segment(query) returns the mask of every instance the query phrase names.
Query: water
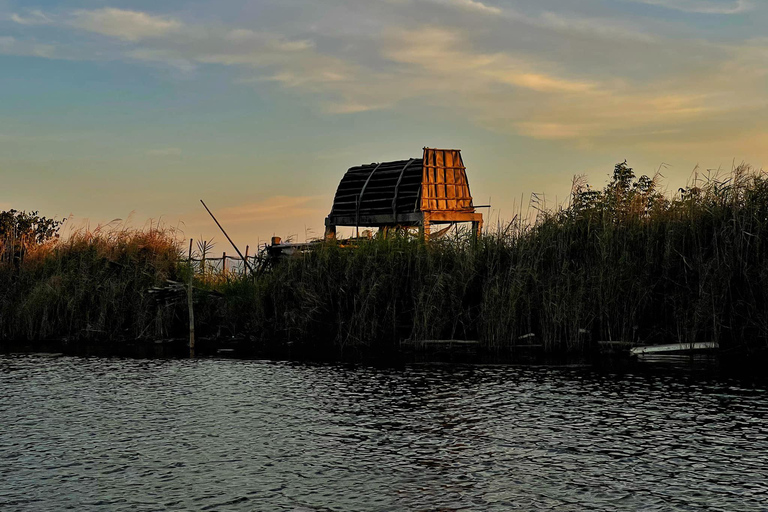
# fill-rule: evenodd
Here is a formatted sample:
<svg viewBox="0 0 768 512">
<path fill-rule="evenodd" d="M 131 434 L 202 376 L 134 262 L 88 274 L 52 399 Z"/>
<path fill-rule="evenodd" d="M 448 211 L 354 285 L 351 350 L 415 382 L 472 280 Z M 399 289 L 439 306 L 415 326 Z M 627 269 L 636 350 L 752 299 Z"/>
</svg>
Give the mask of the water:
<svg viewBox="0 0 768 512">
<path fill-rule="evenodd" d="M 376 511 L 495 510 L 768 510 L 768 393 L 763 385 L 677 372 L 604 374 L 585 368 L 432 365 L 394 369 L 227 360 L 141 360 L 22 357 L 0 357 L 0 507 L 3 511 L 100 510 L 236 510 L 295 511 L 356 510 Z"/>
</svg>

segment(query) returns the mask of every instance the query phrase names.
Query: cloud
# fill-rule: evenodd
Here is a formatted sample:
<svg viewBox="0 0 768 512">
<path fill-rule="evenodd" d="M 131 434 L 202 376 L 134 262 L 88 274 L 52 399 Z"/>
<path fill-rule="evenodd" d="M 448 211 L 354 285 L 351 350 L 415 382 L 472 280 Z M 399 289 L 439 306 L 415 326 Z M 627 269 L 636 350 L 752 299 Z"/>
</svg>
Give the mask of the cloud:
<svg viewBox="0 0 768 512">
<path fill-rule="evenodd" d="M 617 23 L 616 20 L 597 18 L 583 18 L 571 14 L 566 16 L 554 12 L 546 11 L 537 18 L 523 18 L 522 21 L 528 24 L 572 35 L 586 36 L 614 41 L 624 40 L 647 43 L 654 43 L 659 41 L 658 37 L 633 27 Z"/>
<path fill-rule="evenodd" d="M 185 73 L 189 73 L 196 70 L 197 66 L 189 60 L 178 55 L 174 52 L 166 50 L 146 48 L 141 48 L 128 51 L 125 55 L 130 58 L 138 61 L 153 62 L 157 62 L 162 63 Z"/>
<path fill-rule="evenodd" d="M 702 119 L 716 110 L 711 97 L 706 95 L 657 95 L 652 92 L 637 91 L 630 89 L 616 88 L 604 97 L 597 95 L 583 96 L 578 104 L 572 104 L 568 102 L 554 101 L 527 118 L 514 123 L 518 133 L 537 139 L 566 139 L 585 140 L 599 138 L 639 137 L 658 131 L 658 126 L 673 126 Z"/>
<path fill-rule="evenodd" d="M 558 78 L 535 72 L 517 72 L 515 71 L 507 72 L 502 71 L 498 73 L 489 72 L 489 76 L 495 76 L 501 83 L 508 83 L 520 87 L 542 92 L 559 92 L 564 93 L 587 92 L 595 89 L 595 84 L 586 81 L 570 80 Z"/>
<path fill-rule="evenodd" d="M 693 13 L 712 14 L 738 14 L 749 11 L 753 8 L 752 4 L 746 0 L 633 0 L 637 2 L 664 7 L 670 9 Z"/>
<path fill-rule="evenodd" d="M 335 114 L 351 114 L 375 110 L 382 110 L 391 107 L 391 104 L 384 103 L 380 104 L 373 103 L 365 104 L 367 103 L 341 102 L 330 102 L 332 103 L 327 103 L 324 110 L 328 113 Z"/>
<path fill-rule="evenodd" d="M 25 25 L 45 25 L 54 23 L 54 20 L 39 10 L 31 10 L 27 16 L 22 16 L 18 14 L 14 13 L 10 16 L 11 20 L 18 24 Z"/>
<path fill-rule="evenodd" d="M 76 20 L 72 25 L 130 42 L 141 42 L 143 46 L 124 50 L 123 56 L 133 60 L 163 64 L 186 73 L 196 70 L 200 64 L 219 65 L 259 71 L 259 76 L 239 79 L 238 83 L 253 83 L 274 82 L 290 88 L 302 88 L 308 91 L 314 91 L 323 88 L 323 84 L 339 82 L 349 78 L 351 66 L 340 59 L 319 53 L 313 40 L 302 38 L 290 38 L 271 32 L 246 29 L 231 29 L 226 27 L 189 25 L 167 18 L 151 16 L 145 13 L 112 9 L 102 9 L 98 11 L 78 11 Z"/>
<path fill-rule="evenodd" d="M 529 17 L 471 0 L 391 0 L 383 5 L 409 17 L 396 22 L 367 14 L 371 24 L 366 31 L 352 33 L 273 26 L 266 31 L 215 24 L 188 24 L 173 18 L 111 8 L 76 12 L 69 17 L 57 17 L 57 22 L 115 38 L 115 45 L 99 44 L 118 58 L 151 63 L 187 73 L 217 66 L 230 67 L 242 75 L 234 80 L 244 86 L 281 88 L 311 97 L 321 112 L 350 116 L 367 111 L 409 107 L 416 102 L 439 113 L 448 109 L 468 122 L 494 131 L 541 139 L 579 141 L 656 137 L 660 133 L 678 133 L 706 120 L 731 119 L 764 103 L 767 60 L 764 39 L 719 46 L 700 39 L 668 38 L 609 19 L 587 18 L 546 11 Z M 467 16 L 450 10 L 423 8 L 429 2 L 491 14 L 504 14 L 493 20 L 475 18 L 476 26 L 463 26 Z M 0 52 L 32 55 L 35 47 L 8 37 L 0 39 Z M 695 3 L 699 10 L 744 8 L 746 3 L 709 1 Z M 664 5 L 691 8 L 685 0 L 664 0 Z M 435 20 L 425 25 L 417 20 L 422 15 Z M 52 48 L 38 48 L 38 53 L 52 55 Z M 641 0 L 661 4 L 662 0 Z"/>
<path fill-rule="evenodd" d="M 40 44 L 33 41 L 20 41 L 11 36 L 0 36 L 0 54 L 4 55 L 25 56 L 29 56 L 47 58 L 54 58 L 56 49 L 55 46 L 48 44 Z"/>
<path fill-rule="evenodd" d="M 270 220 L 280 220 L 317 217 L 327 214 L 326 208 L 321 207 L 320 203 L 327 203 L 327 198 L 320 196 L 292 196 L 278 195 L 259 201 L 221 209 L 217 214 L 225 224 L 231 225 L 249 223 Z"/>
<path fill-rule="evenodd" d="M 487 14 L 500 14 L 503 12 L 499 7 L 490 6 L 478 1 L 472 0 L 429 0 L 430 2 L 438 4 L 445 5 L 461 9 L 463 10 L 477 12 Z"/>
<path fill-rule="evenodd" d="M 79 10 L 74 12 L 70 24 L 75 27 L 92 32 L 129 41 L 138 41 L 144 39 L 162 37 L 178 31 L 183 27 L 182 23 L 176 20 L 158 16 L 153 16 L 144 12 L 125 10 L 114 8 L 103 8 L 95 10 Z"/>
<path fill-rule="evenodd" d="M 573 93 L 594 91 L 598 85 L 590 81 L 559 76 L 543 70 L 544 63 L 534 63 L 525 58 L 503 52 L 489 53 L 473 50 L 464 32 L 437 27 L 426 27 L 413 31 L 398 30 L 390 33 L 390 41 L 383 52 L 388 58 L 396 62 L 416 66 L 418 70 L 410 70 L 413 74 L 419 70 L 428 78 L 431 74 L 436 84 L 438 80 L 443 86 L 474 89 L 497 85 L 509 85 L 519 88 L 542 92 Z"/>
<path fill-rule="evenodd" d="M 661 127 L 678 131 L 709 119 L 727 118 L 761 105 L 758 79 L 744 69 L 740 74 L 742 82 L 724 78 L 724 66 L 732 65 L 734 50 L 711 46 L 707 53 L 723 56 L 723 62 L 715 62 L 699 76 L 682 74 L 676 77 L 662 77 L 655 81 L 636 82 L 613 77 L 601 79 L 573 76 L 554 63 L 508 52 L 489 53 L 475 50 L 467 33 L 436 27 L 427 27 L 411 31 L 398 30 L 390 34 L 390 41 L 383 47 L 386 58 L 405 65 L 399 76 L 409 78 L 401 85 L 436 106 L 448 106 L 480 125 L 495 131 L 514 133 L 539 139 L 586 141 L 598 139 L 609 140 L 656 137 Z"/>
<path fill-rule="evenodd" d="M 589 134 L 594 133 L 595 128 L 593 125 L 585 124 L 561 122 L 531 121 L 523 121 L 516 124 L 518 133 L 537 139 L 557 140 L 560 139 L 574 139 L 586 137 Z"/>
<path fill-rule="evenodd" d="M 323 220 L 328 213 L 331 205 L 327 196 L 298 196 L 276 195 L 255 201 L 222 208 L 213 200 L 207 202 L 219 221 L 242 250 L 250 243 L 252 254 L 257 242 L 257 235 L 282 235 L 284 240 L 292 238 L 296 241 L 321 236 L 323 232 Z M 180 214 L 184 219 L 184 231 L 191 234 L 202 233 L 215 234 L 207 240 L 217 241 L 215 251 L 228 250 L 229 244 L 218 230 L 208 214 L 199 205 L 196 209 Z"/>
</svg>

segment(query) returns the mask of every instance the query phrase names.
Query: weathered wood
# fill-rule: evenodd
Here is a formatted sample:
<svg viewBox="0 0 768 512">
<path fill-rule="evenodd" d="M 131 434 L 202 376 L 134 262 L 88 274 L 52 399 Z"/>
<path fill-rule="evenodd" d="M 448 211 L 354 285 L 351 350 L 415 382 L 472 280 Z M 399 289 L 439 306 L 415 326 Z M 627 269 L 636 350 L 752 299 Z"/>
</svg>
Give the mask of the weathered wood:
<svg viewBox="0 0 768 512">
<path fill-rule="evenodd" d="M 337 226 L 356 226 L 384 227 L 397 225 L 418 226 L 424 235 L 428 237 L 432 224 L 458 223 L 471 223 L 473 232 L 478 236 L 482 231 L 482 214 L 475 212 L 463 161 L 459 150 L 424 148 L 422 158 L 363 165 L 350 168 L 339 183 L 331 212 L 326 222 L 326 237 L 333 237 Z"/>
<path fill-rule="evenodd" d="M 432 223 L 466 222 L 475 222 L 482 223 L 482 214 L 478 213 L 457 211 L 430 211 L 429 216 Z"/>
<path fill-rule="evenodd" d="M 195 323 L 194 319 L 193 296 L 193 282 L 194 272 L 190 272 L 187 289 L 188 310 L 189 326 L 189 358 L 195 358 Z"/>
<path fill-rule="evenodd" d="M 395 224 L 395 219 L 390 213 L 382 215 L 361 215 L 359 221 L 361 226 L 369 226 L 374 227 Z M 422 221 L 422 213 L 412 213 L 410 214 L 400 214 L 397 219 L 399 224 L 416 226 Z M 356 218 L 353 216 L 339 216 L 330 218 L 333 226 L 355 226 Z"/>
<path fill-rule="evenodd" d="M 656 345 L 632 348 L 629 353 L 632 355 L 674 353 L 689 353 L 694 351 L 713 350 L 720 348 L 718 342 L 699 342 L 697 343 L 683 343 L 660 345 Z"/>
<path fill-rule="evenodd" d="M 356 209 L 358 219 L 359 221 L 359 216 L 360 212 L 361 202 L 363 199 L 367 188 L 371 180 L 375 174 L 378 169 L 380 168 L 382 164 L 378 164 L 370 173 L 357 198 L 357 202 Z M 356 222 L 356 226 L 359 226 L 359 222 Z"/>
</svg>

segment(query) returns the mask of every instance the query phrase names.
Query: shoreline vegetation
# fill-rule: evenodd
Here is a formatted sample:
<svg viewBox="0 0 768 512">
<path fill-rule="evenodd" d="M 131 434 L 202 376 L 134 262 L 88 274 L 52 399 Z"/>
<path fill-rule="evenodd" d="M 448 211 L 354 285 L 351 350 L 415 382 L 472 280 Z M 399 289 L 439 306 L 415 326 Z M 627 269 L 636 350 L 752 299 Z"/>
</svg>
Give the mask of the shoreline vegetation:
<svg viewBox="0 0 768 512">
<path fill-rule="evenodd" d="M 661 193 L 659 177 L 636 176 L 624 162 L 616 166 L 608 185 L 598 191 L 577 176 L 569 203 L 552 209 L 539 209 L 535 223 L 518 218 L 476 239 L 468 232 L 425 242 L 406 232 L 346 247 L 333 242 L 319 243 L 314 250 L 271 266 L 254 277 L 243 273 L 194 273 L 194 313 L 198 355 L 232 350 L 241 355 L 288 357 L 387 357 L 401 352 L 408 340 L 476 340 L 478 351 L 507 356 L 534 346 L 549 355 L 587 355 L 603 351 L 608 340 L 638 345 L 673 343 L 718 342 L 722 352 L 750 356 L 768 349 L 768 174 L 741 165 L 724 177 L 701 178 L 672 194 Z M 187 293 L 148 293 L 171 282 L 187 283 L 192 272 L 185 249 L 173 230 L 114 228 L 75 232 L 65 240 L 57 239 L 58 225 L 38 216 L 25 228 L 5 211 L 0 250 L 0 351 L 26 349 L 121 355 L 145 353 L 135 347 L 168 346 L 171 353 L 183 355 L 189 335 Z M 42 236 L 31 236 L 40 225 L 45 228 Z"/>
</svg>

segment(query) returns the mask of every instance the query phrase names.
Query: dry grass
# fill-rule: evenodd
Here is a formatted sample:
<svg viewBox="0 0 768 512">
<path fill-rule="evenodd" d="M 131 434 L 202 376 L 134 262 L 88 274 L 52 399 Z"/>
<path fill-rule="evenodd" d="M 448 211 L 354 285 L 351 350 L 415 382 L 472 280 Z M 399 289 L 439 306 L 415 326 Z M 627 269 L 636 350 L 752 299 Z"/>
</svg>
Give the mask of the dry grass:
<svg viewBox="0 0 768 512">
<path fill-rule="evenodd" d="M 137 230 L 122 227 L 110 229 L 82 230 L 73 233 L 66 239 L 30 247 L 19 267 L 8 265 L 0 267 L 0 339 L 33 340 L 57 338 L 133 339 L 144 336 L 167 336 L 168 312 L 158 308 L 145 292 L 149 287 L 175 277 L 179 271 L 179 250 L 172 231 L 161 229 Z"/>
</svg>

